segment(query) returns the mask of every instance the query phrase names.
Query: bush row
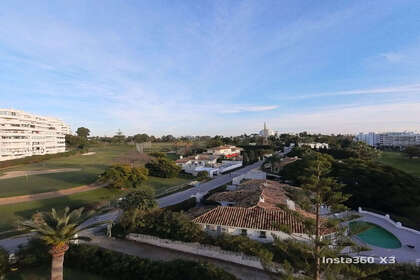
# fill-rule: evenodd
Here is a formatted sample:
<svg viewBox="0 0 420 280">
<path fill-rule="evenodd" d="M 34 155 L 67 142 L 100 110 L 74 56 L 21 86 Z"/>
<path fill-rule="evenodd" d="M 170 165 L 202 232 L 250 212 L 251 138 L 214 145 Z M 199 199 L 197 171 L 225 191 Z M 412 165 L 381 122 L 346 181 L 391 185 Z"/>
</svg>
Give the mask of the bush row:
<svg viewBox="0 0 420 280">
<path fill-rule="evenodd" d="M 165 208 L 164 209 L 176 212 L 183 211 L 187 211 L 192 208 L 196 206 L 196 198 L 194 197 L 192 197 L 188 199 L 181 202 L 180 203 L 168 206 Z"/>
<path fill-rule="evenodd" d="M 83 151 L 79 150 L 73 150 L 66 152 L 53 154 L 37 155 L 16 159 L 4 161 L 0 162 L 0 168 L 4 168 L 23 164 L 37 163 L 40 162 L 56 158 L 66 157 L 77 154 Z"/>
<path fill-rule="evenodd" d="M 198 279 L 205 280 L 217 279 L 226 280 L 231 280 L 236 279 L 234 276 L 210 264 L 193 262 L 193 261 L 176 260 L 168 262 L 157 261 L 153 261 L 119 253 L 104 249 L 87 245 L 79 245 L 71 248 L 66 256 L 65 262 L 65 266 L 107 277 L 114 279 L 127 280 L 137 279 L 158 280 L 166 279 L 171 280 L 179 279 L 186 280 L 194 280 Z"/>
</svg>

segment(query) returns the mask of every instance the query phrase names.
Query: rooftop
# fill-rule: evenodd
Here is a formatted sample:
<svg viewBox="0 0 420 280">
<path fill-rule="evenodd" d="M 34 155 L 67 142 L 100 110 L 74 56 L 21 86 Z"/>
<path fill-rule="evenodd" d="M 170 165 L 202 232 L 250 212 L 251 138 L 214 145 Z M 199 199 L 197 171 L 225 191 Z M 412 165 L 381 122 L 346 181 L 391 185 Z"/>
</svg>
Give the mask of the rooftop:
<svg viewBox="0 0 420 280">
<path fill-rule="evenodd" d="M 239 207 L 228 207 L 220 206 L 192 220 L 197 223 L 227 226 L 241 228 L 246 228 L 262 230 L 279 231 L 278 225 L 284 225 L 289 226 L 291 231 L 294 233 L 304 233 L 304 225 L 297 217 L 279 208 L 272 208 L 268 209 L 260 207 L 253 207 L 249 208 Z"/>
</svg>

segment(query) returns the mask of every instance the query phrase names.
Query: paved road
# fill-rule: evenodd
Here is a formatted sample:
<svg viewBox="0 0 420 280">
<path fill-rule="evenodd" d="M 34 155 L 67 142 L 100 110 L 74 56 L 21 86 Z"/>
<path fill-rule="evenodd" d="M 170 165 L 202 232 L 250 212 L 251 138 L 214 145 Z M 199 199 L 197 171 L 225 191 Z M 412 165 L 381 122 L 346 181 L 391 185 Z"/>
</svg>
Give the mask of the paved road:
<svg viewBox="0 0 420 280">
<path fill-rule="evenodd" d="M 182 202 L 183 201 L 198 193 L 205 193 L 211 190 L 221 186 L 232 181 L 233 177 L 235 177 L 246 173 L 252 169 L 258 168 L 262 165 L 263 161 L 260 161 L 253 164 L 237 170 L 229 174 L 216 176 L 215 178 L 210 181 L 200 184 L 196 187 L 180 192 L 169 195 L 158 199 L 159 207 L 165 207 Z"/>
</svg>

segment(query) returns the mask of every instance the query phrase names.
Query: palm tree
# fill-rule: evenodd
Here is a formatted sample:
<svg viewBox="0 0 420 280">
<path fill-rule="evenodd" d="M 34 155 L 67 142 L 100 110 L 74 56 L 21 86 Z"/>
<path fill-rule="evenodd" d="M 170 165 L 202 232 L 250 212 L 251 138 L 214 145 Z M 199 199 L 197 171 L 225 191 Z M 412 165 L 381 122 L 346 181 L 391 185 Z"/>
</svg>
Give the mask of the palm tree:
<svg viewBox="0 0 420 280">
<path fill-rule="evenodd" d="M 63 215 L 59 215 L 54 208 L 49 212 L 40 212 L 40 219 L 27 221 L 21 223 L 22 227 L 32 232 L 36 232 L 39 238 L 51 247 L 49 251 L 52 257 L 51 280 L 63 280 L 63 267 L 64 255 L 69 248 L 69 244 L 71 241 L 82 240 L 90 241 L 89 237 L 78 236 L 79 233 L 87 229 L 110 222 L 109 221 L 105 221 L 93 223 L 86 222 L 97 213 L 93 210 L 85 212 L 83 207 L 72 211 L 71 212 L 69 207 L 65 207 Z"/>
</svg>

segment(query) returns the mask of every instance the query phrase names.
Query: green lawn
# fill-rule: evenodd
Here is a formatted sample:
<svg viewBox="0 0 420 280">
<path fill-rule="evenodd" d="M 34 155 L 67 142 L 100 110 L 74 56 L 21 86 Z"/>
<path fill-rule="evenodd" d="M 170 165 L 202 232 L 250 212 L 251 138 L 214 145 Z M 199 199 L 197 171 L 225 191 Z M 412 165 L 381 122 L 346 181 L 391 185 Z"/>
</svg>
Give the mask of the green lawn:
<svg viewBox="0 0 420 280">
<path fill-rule="evenodd" d="M 26 176 L 0 180 L 0 197 L 5 197 L 46 192 L 69 188 L 91 183 L 95 181 L 98 175 L 92 172 L 80 171 L 70 172 L 56 173 L 37 175 Z"/>
<path fill-rule="evenodd" d="M 102 188 L 96 190 L 55 198 L 29 202 L 19 203 L 8 205 L 0 205 L 0 232 L 3 231 L 12 229 L 16 227 L 16 221 L 20 218 L 26 219 L 31 217 L 35 212 L 40 211 L 48 210 L 52 208 L 61 209 L 67 206 L 75 208 L 111 200 L 124 195 L 124 191 L 115 190 L 111 190 L 107 188 Z M 151 186 L 156 189 L 156 194 L 158 194 L 170 187 L 183 184 L 190 181 L 190 180 L 182 178 L 163 178 L 149 177 L 149 179 L 145 185 Z M 125 191 L 133 191 L 134 189 Z"/>
<path fill-rule="evenodd" d="M 418 177 L 420 177 L 420 159 L 410 159 L 403 154 L 404 153 L 396 152 L 383 152 L 381 157 L 379 158 L 379 162 L 399 169 Z"/>
<path fill-rule="evenodd" d="M 38 211 L 48 210 L 52 208 L 61 209 L 67 206 L 74 208 L 101 202 L 102 201 L 107 201 L 122 195 L 121 191 L 110 190 L 106 188 L 96 190 L 55 198 L 29 202 L 19 203 L 8 205 L 0 205 L 0 231 L 10 230 L 16 227 L 16 222 L 20 217 L 25 219 L 29 218 Z"/>
<path fill-rule="evenodd" d="M 135 147 L 127 145 L 108 145 L 110 146 L 90 148 L 90 152 L 96 152 L 95 155 L 86 156 L 76 155 L 64 158 L 54 159 L 39 163 L 18 166 L 2 170 L 3 172 L 17 170 L 40 170 L 62 168 L 81 168 L 81 171 L 28 176 L 14 178 L 10 179 L 0 180 L 0 197 L 40 193 L 73 187 L 94 182 L 99 174 L 108 166 L 117 162 L 123 157 L 131 152 L 135 152 Z M 115 191 L 105 188 L 81 193 L 68 196 L 31 202 L 20 203 L 0 206 L 0 232 L 5 230 L 14 229 L 17 218 L 30 218 L 33 213 L 52 208 L 60 209 L 69 206 L 73 208 L 92 204 L 110 200 L 119 196 L 123 195 L 123 191 Z M 149 177 L 148 181 L 144 184 L 151 186 L 156 190 L 156 194 L 162 193 L 166 189 L 171 187 L 189 182 L 190 180 L 183 178 L 165 178 Z M 168 146 L 158 144 L 156 149 Z"/>
<path fill-rule="evenodd" d="M 50 268 L 46 267 L 44 268 L 34 268 L 21 271 L 17 271 L 9 273 L 6 279 L 11 280 L 50 280 Z M 83 272 L 78 271 L 64 267 L 64 280 L 75 280 L 73 279 L 82 280 L 98 280 L 105 279 L 101 276 L 97 276 L 89 273 Z"/>
<path fill-rule="evenodd" d="M 27 170 L 42 170 L 62 168 L 80 168 L 82 171 L 56 173 L 37 175 L 25 176 L 8 179 L 0 180 L 0 197 L 5 197 L 54 191 L 78 186 L 95 182 L 99 174 L 103 172 L 106 167 L 115 163 L 136 160 L 136 163 L 141 164 L 144 159 L 140 156 L 136 158 L 135 146 L 125 145 L 107 145 L 109 146 L 94 147 L 89 150 L 91 152 L 96 152 L 96 154 L 87 156 L 78 155 L 50 160 L 38 163 L 17 166 L 0 170 L 4 173 L 8 171 Z M 155 188 L 157 193 L 166 188 L 176 185 L 183 184 L 189 180 L 179 178 L 171 179 L 151 178 L 147 184 Z M 158 150 L 168 146 L 166 143 L 159 143 L 152 145 Z"/>
</svg>

